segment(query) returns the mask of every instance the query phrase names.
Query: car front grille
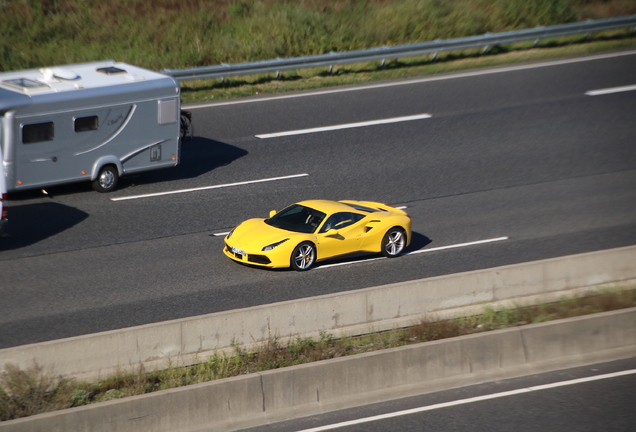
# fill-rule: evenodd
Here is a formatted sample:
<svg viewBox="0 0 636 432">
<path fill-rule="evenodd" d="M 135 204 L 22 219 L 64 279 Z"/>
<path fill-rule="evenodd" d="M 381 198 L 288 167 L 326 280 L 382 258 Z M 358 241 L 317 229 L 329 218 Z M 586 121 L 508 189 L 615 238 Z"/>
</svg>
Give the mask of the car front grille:
<svg viewBox="0 0 636 432">
<path fill-rule="evenodd" d="M 247 255 L 247 261 L 259 264 L 270 264 L 271 260 L 266 256 L 262 255 L 258 255 L 250 254 L 251 255 Z"/>
</svg>

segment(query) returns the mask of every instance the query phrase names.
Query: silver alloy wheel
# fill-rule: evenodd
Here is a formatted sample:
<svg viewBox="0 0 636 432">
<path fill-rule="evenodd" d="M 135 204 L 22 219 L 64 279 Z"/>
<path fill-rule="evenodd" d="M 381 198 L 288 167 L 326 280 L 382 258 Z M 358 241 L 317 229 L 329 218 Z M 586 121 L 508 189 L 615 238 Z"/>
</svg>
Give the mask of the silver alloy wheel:
<svg viewBox="0 0 636 432">
<path fill-rule="evenodd" d="M 109 189 L 113 186 L 115 181 L 115 177 L 112 171 L 110 170 L 105 170 L 100 174 L 99 179 L 100 186 L 104 189 Z"/>
<path fill-rule="evenodd" d="M 309 243 L 302 243 L 295 248 L 292 257 L 292 266 L 297 270 L 306 270 L 310 268 L 313 264 L 315 260 L 315 250 L 313 245 Z"/>
<path fill-rule="evenodd" d="M 93 187 L 96 191 L 104 193 L 113 191 L 116 187 L 119 179 L 119 174 L 115 165 L 109 164 L 101 168 L 96 178 L 93 182 Z"/>
<path fill-rule="evenodd" d="M 405 248 L 406 240 L 404 232 L 400 229 L 395 228 L 388 231 L 383 240 L 383 248 L 382 252 L 384 256 L 389 257 L 394 257 L 400 254 Z"/>
</svg>

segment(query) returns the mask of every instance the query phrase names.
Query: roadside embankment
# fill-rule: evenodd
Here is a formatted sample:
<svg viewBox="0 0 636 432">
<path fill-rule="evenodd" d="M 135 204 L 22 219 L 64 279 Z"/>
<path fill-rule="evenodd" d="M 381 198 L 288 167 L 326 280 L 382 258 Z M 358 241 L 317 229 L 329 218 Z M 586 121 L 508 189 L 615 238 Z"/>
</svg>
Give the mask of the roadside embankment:
<svg viewBox="0 0 636 432">
<path fill-rule="evenodd" d="M 418 323 L 423 319 L 439 319 L 477 314 L 487 305 L 496 308 L 544 303 L 566 296 L 586 294 L 617 285 L 628 289 L 636 284 L 636 246 L 564 257 L 400 283 L 201 316 L 4 349 L 0 350 L 0 371 L 10 362 L 25 370 L 36 362 L 52 375 L 91 379 L 128 369 L 132 370 L 142 364 L 147 371 L 177 364 L 189 364 L 210 354 L 238 346 L 249 348 L 267 342 L 273 335 L 283 341 L 287 338 L 318 337 L 323 331 L 336 337 L 374 332 Z"/>
<path fill-rule="evenodd" d="M 252 374 L 55 412 L 0 423 L 0 431 L 24 432 L 56 431 L 77 432 L 109 431 L 130 432 L 228 431 L 343 408 L 488 381 L 636 356 L 636 308 L 622 310 L 436 341 Z"/>
</svg>

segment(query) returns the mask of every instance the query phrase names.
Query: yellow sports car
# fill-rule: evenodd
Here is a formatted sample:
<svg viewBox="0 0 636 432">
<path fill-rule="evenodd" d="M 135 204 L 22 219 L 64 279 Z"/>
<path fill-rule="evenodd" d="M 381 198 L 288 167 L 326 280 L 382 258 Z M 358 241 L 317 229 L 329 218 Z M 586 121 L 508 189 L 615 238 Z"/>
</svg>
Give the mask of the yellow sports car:
<svg viewBox="0 0 636 432">
<path fill-rule="evenodd" d="M 381 253 L 386 257 L 394 257 L 400 255 L 411 241 L 411 220 L 405 211 L 381 203 L 361 201 L 343 201 L 310 200 L 292 204 L 279 212 L 271 211 L 268 219 L 256 218 L 245 221 L 232 230 L 225 238 L 224 254 L 233 260 L 241 263 L 272 268 L 290 267 L 300 271 L 309 269 L 314 263 L 332 258 L 359 252 Z"/>
</svg>

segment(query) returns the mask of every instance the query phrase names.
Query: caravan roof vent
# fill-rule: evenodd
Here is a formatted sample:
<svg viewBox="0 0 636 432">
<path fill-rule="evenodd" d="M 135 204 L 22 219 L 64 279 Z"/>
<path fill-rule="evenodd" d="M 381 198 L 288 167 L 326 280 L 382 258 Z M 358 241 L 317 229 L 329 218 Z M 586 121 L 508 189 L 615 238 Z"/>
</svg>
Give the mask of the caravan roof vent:
<svg viewBox="0 0 636 432">
<path fill-rule="evenodd" d="M 123 69 L 114 66 L 111 66 L 107 67 L 97 68 L 96 70 L 101 73 L 108 75 L 112 75 L 116 74 L 127 73 L 127 71 Z"/>
<path fill-rule="evenodd" d="M 68 69 L 60 68 L 48 68 L 44 69 L 40 69 L 46 81 L 50 81 L 56 79 L 68 80 L 70 81 L 79 79 L 81 77 L 77 73 L 72 70 Z"/>
</svg>

